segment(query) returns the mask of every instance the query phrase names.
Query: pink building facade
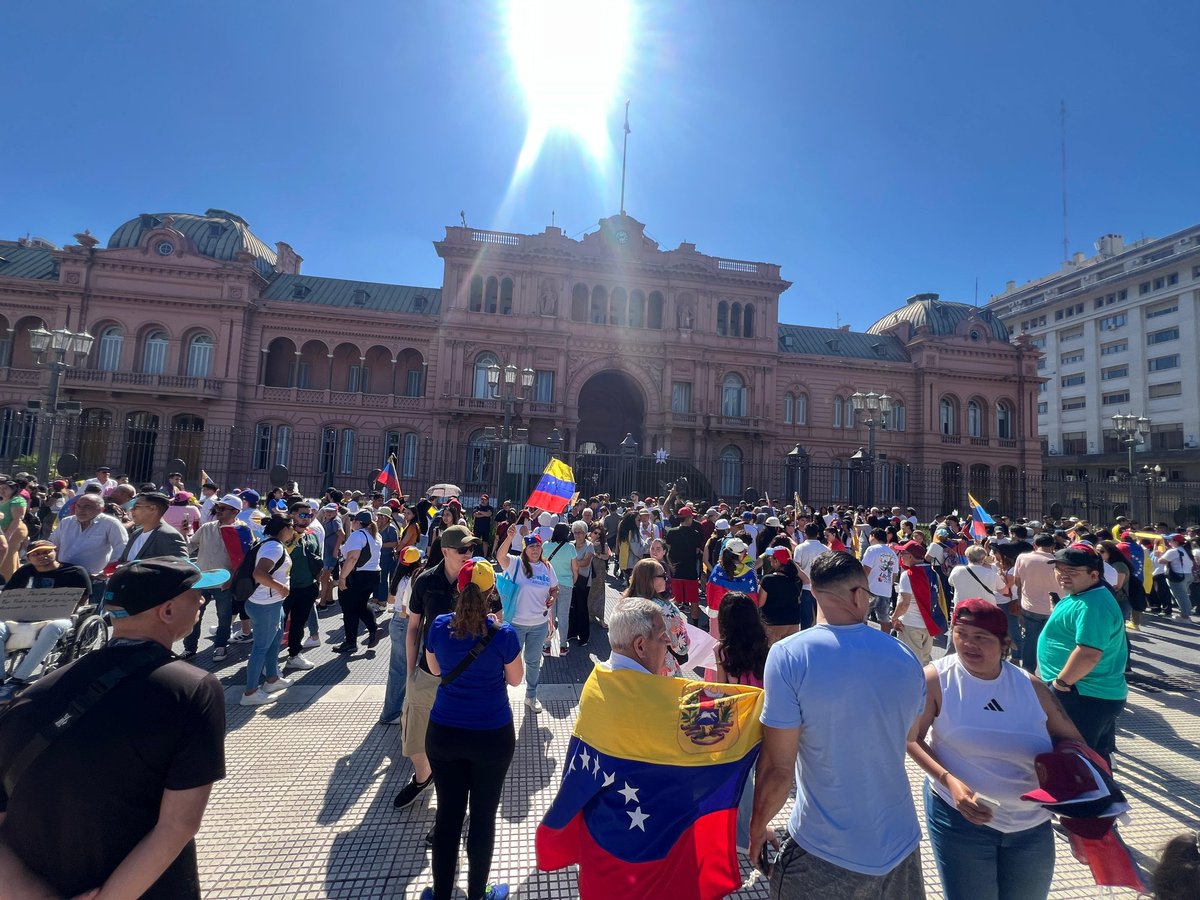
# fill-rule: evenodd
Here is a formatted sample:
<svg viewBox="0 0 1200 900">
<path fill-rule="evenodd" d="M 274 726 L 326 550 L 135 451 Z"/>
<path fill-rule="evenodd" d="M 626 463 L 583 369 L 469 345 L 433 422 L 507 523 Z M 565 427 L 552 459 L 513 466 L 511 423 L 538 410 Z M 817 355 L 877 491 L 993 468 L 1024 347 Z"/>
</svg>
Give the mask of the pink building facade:
<svg viewBox="0 0 1200 900">
<path fill-rule="evenodd" d="M 409 492 L 441 479 L 517 498 L 554 449 L 576 463 L 582 490 L 650 489 L 685 474 L 698 494 L 740 496 L 746 490 L 804 495 L 804 499 L 962 506 L 967 487 L 1015 508 L 1027 483 L 1041 478 L 1036 424 L 1037 352 L 986 311 L 920 294 L 863 333 L 779 323 L 779 298 L 789 286 L 778 265 L 708 256 L 687 243 L 665 251 L 630 217 L 615 215 L 578 241 L 552 226 L 534 235 L 451 227 L 433 247 L 445 264 L 441 286 L 424 288 L 301 275 L 301 257 L 284 242 L 271 249 L 235 214 L 213 209 L 204 214 L 144 214 L 123 224 L 103 247 L 85 232 L 61 250 L 41 240 L 0 243 L 0 463 L 27 462 L 40 423 L 25 411 L 26 400 L 45 399 L 49 375 L 35 364 L 27 336 L 34 327 L 85 329 L 96 337 L 91 353 L 64 374 L 60 399 L 79 402 L 83 412 L 59 417 L 54 451 L 75 453 L 85 471 L 104 463 L 138 478 L 161 478 L 171 460 L 184 460 L 192 480 L 201 468 L 225 484 L 267 484 L 271 468 L 282 463 L 310 494 L 330 482 L 361 488 L 393 452 Z M 871 429 L 850 406 L 851 395 L 875 391 L 895 399 L 893 413 L 876 428 L 872 463 Z M 516 367 L 513 403 L 494 396 L 488 366 Z"/>
</svg>

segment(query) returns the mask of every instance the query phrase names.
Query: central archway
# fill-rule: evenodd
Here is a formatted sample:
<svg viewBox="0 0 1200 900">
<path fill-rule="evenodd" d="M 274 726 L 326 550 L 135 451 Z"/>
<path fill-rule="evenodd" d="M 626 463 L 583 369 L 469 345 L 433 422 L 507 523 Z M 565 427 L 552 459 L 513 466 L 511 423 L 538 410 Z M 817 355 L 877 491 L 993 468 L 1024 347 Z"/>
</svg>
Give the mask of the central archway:
<svg viewBox="0 0 1200 900">
<path fill-rule="evenodd" d="M 645 412 L 645 396 L 632 377 L 622 372 L 607 369 L 594 375 L 586 381 L 580 390 L 578 404 L 580 416 L 577 437 L 577 446 L 582 449 L 586 446 L 593 452 L 617 453 L 625 434 L 632 434 L 634 439 L 641 445 Z"/>
</svg>

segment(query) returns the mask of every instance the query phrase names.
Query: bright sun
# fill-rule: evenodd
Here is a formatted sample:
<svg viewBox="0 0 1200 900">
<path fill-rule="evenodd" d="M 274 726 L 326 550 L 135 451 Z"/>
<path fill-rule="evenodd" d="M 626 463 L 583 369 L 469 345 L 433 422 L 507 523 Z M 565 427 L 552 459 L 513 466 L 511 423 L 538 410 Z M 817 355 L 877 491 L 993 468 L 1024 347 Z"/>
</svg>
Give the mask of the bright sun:
<svg viewBox="0 0 1200 900">
<path fill-rule="evenodd" d="M 629 0 L 509 0 L 507 15 L 507 44 L 531 119 L 517 172 L 525 171 L 536 159 L 547 136 L 556 131 L 564 131 L 578 138 L 596 161 L 602 161 L 610 144 L 606 124 L 614 103 L 613 94 L 623 75 L 631 32 L 632 13 Z"/>
</svg>

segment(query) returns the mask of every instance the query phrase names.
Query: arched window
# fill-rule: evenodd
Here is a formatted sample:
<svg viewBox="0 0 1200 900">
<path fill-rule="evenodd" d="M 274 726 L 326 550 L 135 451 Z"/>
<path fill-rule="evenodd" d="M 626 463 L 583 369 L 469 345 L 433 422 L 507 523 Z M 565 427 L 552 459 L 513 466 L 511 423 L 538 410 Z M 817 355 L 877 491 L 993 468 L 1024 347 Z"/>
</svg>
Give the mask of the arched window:
<svg viewBox="0 0 1200 900">
<path fill-rule="evenodd" d="M 1001 439 L 1009 440 L 1013 438 L 1013 415 L 1012 406 L 1006 401 L 1002 400 L 997 402 L 996 407 L 996 436 Z"/>
<path fill-rule="evenodd" d="M 322 429 L 320 459 L 320 467 L 321 473 L 326 479 L 331 478 L 334 472 L 334 466 L 337 448 L 338 428 L 331 426 L 327 426 Z"/>
<path fill-rule="evenodd" d="M 645 327 L 645 298 L 644 293 L 640 290 L 635 289 L 630 293 L 629 310 L 629 326 L 639 328 Z"/>
<path fill-rule="evenodd" d="M 588 322 L 588 308 L 589 292 L 585 285 L 581 283 L 577 283 L 572 290 L 571 313 L 571 317 L 572 321 L 583 322 Z"/>
<path fill-rule="evenodd" d="M 16 408 L 6 407 L 0 411 L 0 456 L 7 459 L 30 454 L 34 451 L 36 432 L 36 419 L 33 415 L 23 414 Z"/>
<path fill-rule="evenodd" d="M 889 426 L 892 430 L 899 431 L 906 431 L 906 410 L 903 402 L 895 401 L 893 404 L 892 412 L 889 418 Z"/>
<path fill-rule="evenodd" d="M 498 279 L 494 276 L 489 276 L 486 282 L 484 301 L 484 312 L 494 314 L 497 312 L 498 302 L 499 284 Z"/>
<path fill-rule="evenodd" d="M 98 342 L 97 361 L 97 368 L 102 371 L 120 371 L 123 351 L 124 333 L 119 326 L 114 325 L 106 328 L 102 331 Z"/>
<path fill-rule="evenodd" d="M 136 483 L 149 480 L 154 470 L 155 454 L 159 432 L 159 416 L 148 412 L 140 411 L 131 413 L 126 422 L 126 446 L 124 468 L 129 475 L 131 482 Z"/>
<path fill-rule="evenodd" d="M 203 452 L 205 421 L 203 417 L 192 414 L 178 414 L 171 421 L 169 454 L 171 459 L 183 460 L 187 473 L 199 473 Z"/>
<path fill-rule="evenodd" d="M 745 384 L 741 376 L 735 373 L 730 373 L 725 376 L 722 385 L 722 415 L 729 417 L 744 417 L 746 413 L 746 391 Z"/>
<path fill-rule="evenodd" d="M 275 464 L 285 466 L 289 465 L 292 439 L 292 426 L 284 424 L 278 426 L 276 433 Z"/>
<path fill-rule="evenodd" d="M 340 460 L 339 473 L 345 475 L 352 474 L 354 467 L 355 433 L 353 429 L 346 428 L 341 431 L 341 447 L 339 456 Z"/>
<path fill-rule="evenodd" d="M 843 469 L 843 460 L 834 458 L 831 463 L 830 476 L 831 499 L 836 500 L 842 499 L 846 488 Z"/>
<path fill-rule="evenodd" d="M 514 285 L 513 279 L 505 277 L 500 284 L 500 312 L 505 315 L 511 315 L 513 307 Z"/>
<path fill-rule="evenodd" d="M 739 337 L 742 335 L 742 305 L 738 302 L 734 302 L 730 309 L 730 313 L 729 332 L 730 336 Z"/>
<path fill-rule="evenodd" d="M 982 427 L 983 425 L 983 412 L 981 404 L 976 400 L 973 399 L 968 402 L 967 411 L 967 418 L 968 436 L 975 438 L 979 438 L 983 437 Z"/>
<path fill-rule="evenodd" d="M 269 423 L 260 423 L 256 426 L 255 439 L 252 460 L 252 467 L 257 470 L 266 469 L 270 463 L 270 452 L 274 426 Z"/>
<path fill-rule="evenodd" d="M 795 398 L 795 424 L 800 425 L 807 425 L 808 415 L 808 395 L 805 393 L 798 393 Z"/>
<path fill-rule="evenodd" d="M 952 398 L 946 397 L 942 397 L 939 403 L 939 429 L 941 434 L 946 435 L 952 435 L 957 433 L 957 426 L 956 405 Z"/>
<path fill-rule="evenodd" d="M 491 489 L 494 475 L 492 462 L 495 447 L 494 443 L 486 439 L 482 430 L 477 430 L 471 434 L 468 442 L 467 453 L 465 479 L 468 485 L 486 490 Z"/>
<path fill-rule="evenodd" d="M 400 477 L 415 477 L 417 473 L 418 437 L 416 433 L 410 432 L 403 435 L 402 450 L 400 460 Z"/>
<path fill-rule="evenodd" d="M 784 394 L 783 415 L 783 420 L 784 424 L 793 424 L 794 420 L 794 414 L 795 400 L 794 396 L 790 391 Z"/>
<path fill-rule="evenodd" d="M 623 288 L 617 287 L 612 290 L 610 305 L 610 315 L 609 320 L 612 325 L 622 326 L 626 324 L 626 315 L 627 297 L 626 292 Z"/>
<path fill-rule="evenodd" d="M 592 293 L 590 315 L 590 320 L 592 324 L 607 324 L 607 292 L 605 288 L 601 286 L 594 286 Z"/>
<path fill-rule="evenodd" d="M 983 503 L 991 496 L 991 468 L 986 464 L 978 463 L 971 465 L 969 472 L 969 492 Z"/>
<path fill-rule="evenodd" d="M 717 319 L 717 334 L 721 336 L 726 336 L 729 332 L 729 311 L 727 302 L 722 301 L 718 304 Z"/>
<path fill-rule="evenodd" d="M 663 326 L 664 302 L 663 296 L 659 291 L 654 291 L 649 294 L 649 299 L 647 317 L 647 327 L 660 330 Z"/>
<path fill-rule="evenodd" d="M 839 395 L 835 395 L 832 400 L 833 422 L 833 428 L 839 428 L 843 426 L 843 398 Z"/>
<path fill-rule="evenodd" d="M 495 355 L 486 351 L 478 356 L 474 365 L 473 396 L 479 399 L 492 399 L 492 391 L 487 380 L 487 368 L 492 365 L 499 365 L 499 360 Z"/>
<path fill-rule="evenodd" d="M 755 309 L 752 304 L 747 303 L 744 308 L 743 313 L 743 336 L 749 338 L 754 337 L 754 329 Z"/>
<path fill-rule="evenodd" d="M 721 453 L 719 462 L 720 468 L 718 483 L 720 495 L 727 497 L 735 497 L 742 492 L 743 477 L 742 473 L 743 463 L 743 454 L 739 448 L 731 445 L 726 447 Z"/>
<path fill-rule="evenodd" d="M 193 377 L 206 377 L 210 374 L 214 344 L 212 337 L 202 333 L 193 336 L 190 340 L 188 346 L 186 375 Z"/>
<path fill-rule="evenodd" d="M 853 404 L 850 398 L 846 398 L 843 402 L 843 419 L 844 427 L 849 428 L 857 428 L 857 422 L 856 413 L 853 407 Z"/>
<path fill-rule="evenodd" d="M 160 330 L 155 330 L 147 335 L 143 349 L 142 372 L 146 374 L 163 374 L 165 370 L 168 344 L 168 338 L 165 332 Z"/>
<path fill-rule="evenodd" d="M 113 414 L 107 410 L 99 408 L 84 409 L 79 420 L 79 446 L 78 457 L 80 461 L 80 471 L 90 472 L 106 462 L 109 442 L 112 436 Z M 0 451 L 0 456 L 5 455 Z"/>
<path fill-rule="evenodd" d="M 944 462 L 941 468 L 942 480 L 942 506 L 940 512 L 948 512 L 956 508 L 960 508 L 964 505 L 966 498 L 963 490 L 961 465 L 955 462 Z"/>
<path fill-rule="evenodd" d="M 483 278 L 479 274 L 472 277 L 470 284 L 469 307 L 470 311 L 475 312 L 481 312 L 483 304 Z"/>
</svg>

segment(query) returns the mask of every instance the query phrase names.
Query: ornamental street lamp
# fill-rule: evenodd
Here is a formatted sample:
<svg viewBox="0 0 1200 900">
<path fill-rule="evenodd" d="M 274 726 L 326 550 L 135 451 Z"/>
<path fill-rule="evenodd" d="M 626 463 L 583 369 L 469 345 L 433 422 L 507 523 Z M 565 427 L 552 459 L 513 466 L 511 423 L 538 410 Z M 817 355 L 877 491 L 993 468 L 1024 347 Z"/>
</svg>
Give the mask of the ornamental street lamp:
<svg viewBox="0 0 1200 900">
<path fill-rule="evenodd" d="M 39 441 L 37 475 L 39 484 L 46 485 L 49 480 L 50 460 L 57 414 L 60 410 L 59 397 L 61 373 L 70 366 L 65 361 L 66 354 L 86 355 L 90 350 L 94 341 L 94 337 L 85 331 L 76 333 L 62 327 L 51 332 L 40 326 L 30 332 L 30 346 L 37 358 L 37 365 L 50 371 L 51 375 L 45 406 L 43 410 Z M 62 411 L 78 411 L 78 403 L 62 404 Z M 51 354 L 47 359 L 47 351 Z"/>
<path fill-rule="evenodd" d="M 504 419 L 500 427 L 490 426 L 484 429 L 484 438 L 501 447 L 501 459 L 497 478 L 496 493 L 499 498 L 504 493 L 503 478 L 507 474 L 509 458 L 509 444 L 514 443 L 525 443 L 528 438 L 528 428 L 513 426 L 513 419 L 520 415 L 524 403 L 532 391 L 535 374 L 531 367 L 520 370 L 511 363 L 502 368 L 495 362 L 485 368 L 488 386 L 493 398 L 500 401 Z M 520 376 L 520 386 L 516 385 Z"/>
<path fill-rule="evenodd" d="M 879 425 L 886 425 L 887 419 L 894 407 L 894 399 L 885 393 L 856 391 L 850 398 L 854 414 L 863 413 L 867 416 L 863 421 L 869 428 L 869 437 L 866 458 L 862 460 L 868 472 L 867 497 L 866 503 L 870 504 L 875 502 L 876 429 Z"/>
<path fill-rule="evenodd" d="M 1145 443 L 1150 427 L 1150 420 L 1143 416 L 1137 416 L 1131 413 L 1127 414 L 1118 413 L 1112 416 L 1113 425 L 1119 442 L 1125 445 L 1128 457 L 1127 467 L 1130 489 L 1130 513 L 1135 516 L 1134 485 L 1135 477 L 1134 458 L 1135 448 L 1139 445 Z M 1147 514 L 1149 519 L 1149 508 Z"/>
</svg>

